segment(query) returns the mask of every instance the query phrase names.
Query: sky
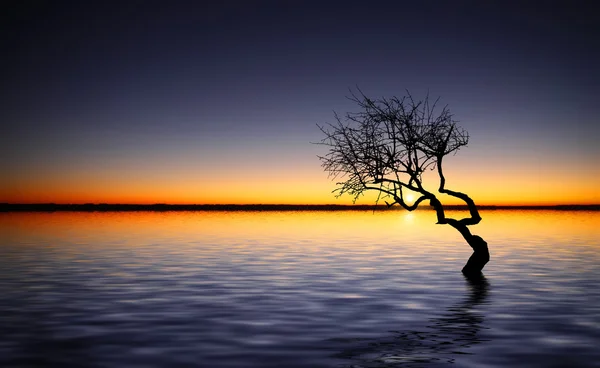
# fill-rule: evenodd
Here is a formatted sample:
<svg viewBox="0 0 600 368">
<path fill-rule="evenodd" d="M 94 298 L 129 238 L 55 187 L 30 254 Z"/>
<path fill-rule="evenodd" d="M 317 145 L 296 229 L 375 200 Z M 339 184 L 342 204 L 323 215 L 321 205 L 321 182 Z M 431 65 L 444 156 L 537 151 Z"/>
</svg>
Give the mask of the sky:
<svg viewBox="0 0 600 368">
<path fill-rule="evenodd" d="M 326 153 L 326 148 L 312 143 L 323 139 L 317 125 L 334 121 L 333 112 L 357 111 L 346 97 L 357 86 L 370 98 L 401 96 L 408 90 L 415 96 L 439 96 L 470 135 L 469 146 L 444 161 L 448 188 L 469 193 L 479 204 L 600 204 L 600 22 L 591 2 L 532 2 L 408 1 L 217 1 L 24 1 L 3 2 L 0 45 L 4 51 L 1 66 L 0 203 L 283 203 L 292 204 L 351 203 L 352 197 L 334 198 L 335 183 L 323 171 L 317 156 Z M 371 203 L 374 198 L 366 197 L 357 203 Z"/>
</svg>

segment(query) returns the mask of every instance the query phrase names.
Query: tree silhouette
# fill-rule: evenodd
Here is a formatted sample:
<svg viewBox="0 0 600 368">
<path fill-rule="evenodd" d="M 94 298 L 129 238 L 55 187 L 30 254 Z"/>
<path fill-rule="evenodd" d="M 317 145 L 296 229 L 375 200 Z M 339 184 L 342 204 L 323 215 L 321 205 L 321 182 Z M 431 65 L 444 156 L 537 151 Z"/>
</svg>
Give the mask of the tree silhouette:
<svg viewBox="0 0 600 368">
<path fill-rule="evenodd" d="M 469 134 L 455 123 L 447 106 L 436 112 L 437 100 L 431 104 L 428 96 L 418 101 L 414 100 L 410 93 L 401 98 L 394 97 L 373 100 L 367 97 L 359 90 L 359 94 L 351 93 L 349 99 L 357 104 L 361 111 L 346 113 L 343 120 L 335 113 L 336 123 L 318 127 L 326 136 L 320 143 L 328 147 L 327 155 L 318 157 L 330 177 L 344 179 L 337 182 L 338 188 L 334 191 L 338 197 L 346 193 L 354 197 L 354 201 L 367 191 L 378 191 L 377 203 L 382 198 L 389 207 L 397 204 L 412 212 L 424 201 L 428 201 L 436 212 L 438 224 L 447 224 L 458 230 L 474 251 L 461 272 L 470 275 L 478 275 L 489 260 L 488 244 L 480 237 L 471 233 L 468 227 L 479 223 L 481 218 L 474 202 L 467 194 L 447 189 L 443 169 L 443 158 L 468 144 Z M 428 170 L 436 170 L 439 177 L 438 192 L 458 198 L 468 206 L 470 217 L 458 219 L 446 217 L 443 205 L 433 192 L 426 189 L 423 184 L 423 173 Z M 404 197 L 407 190 L 417 193 L 418 197 L 412 204 Z"/>
</svg>

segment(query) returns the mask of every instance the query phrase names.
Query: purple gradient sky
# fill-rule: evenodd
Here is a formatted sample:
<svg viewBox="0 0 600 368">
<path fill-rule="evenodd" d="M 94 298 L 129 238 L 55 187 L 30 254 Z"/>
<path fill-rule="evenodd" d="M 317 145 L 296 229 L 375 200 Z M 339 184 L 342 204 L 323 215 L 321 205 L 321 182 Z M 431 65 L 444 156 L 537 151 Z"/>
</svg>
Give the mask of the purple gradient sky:
<svg viewBox="0 0 600 368">
<path fill-rule="evenodd" d="M 371 97 L 402 95 L 407 88 L 415 95 L 439 95 L 471 135 L 471 144 L 455 158 L 456 172 L 471 175 L 472 189 L 489 180 L 518 184 L 518 174 L 532 186 L 521 196 L 529 201 L 552 201 L 547 197 L 554 192 L 560 201 L 581 201 L 567 191 L 584 191 L 592 202 L 598 202 L 600 143 L 600 26 L 592 2 L 532 3 L 427 2 L 227 1 L 213 3 L 185 1 L 66 2 L 12 1 L 2 6 L 2 110 L 0 201 L 47 200 L 80 201 L 146 201 L 134 192 L 157 193 L 155 201 L 214 202 L 336 202 L 328 192 L 333 188 L 314 156 L 324 150 L 308 143 L 321 139 L 315 124 L 333 120 L 333 110 L 343 113 L 354 108 L 344 97 L 356 85 Z M 239 186 L 246 186 L 237 197 L 225 194 Z M 299 196 L 299 186 L 315 189 Z M 518 198 L 521 192 L 513 187 L 508 195 Z M 110 195 L 103 195 L 101 188 L 110 188 Z"/>
</svg>

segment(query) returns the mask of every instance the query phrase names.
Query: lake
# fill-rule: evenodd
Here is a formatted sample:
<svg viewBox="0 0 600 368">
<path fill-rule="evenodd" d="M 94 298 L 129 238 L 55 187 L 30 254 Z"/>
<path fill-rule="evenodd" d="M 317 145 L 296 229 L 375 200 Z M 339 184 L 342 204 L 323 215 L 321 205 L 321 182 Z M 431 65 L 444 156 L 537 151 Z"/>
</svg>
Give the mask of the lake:
<svg viewBox="0 0 600 368">
<path fill-rule="evenodd" d="M 0 213 L 0 366 L 7 367 L 417 367 L 600 367 L 600 212 L 582 211 L 482 210 L 483 221 L 470 229 L 488 242 L 491 255 L 483 281 L 467 281 L 460 272 L 472 251 L 456 231 L 449 226 L 435 225 L 435 213 L 425 210 L 409 213 L 401 211 L 243 212 L 112 212 Z"/>
</svg>

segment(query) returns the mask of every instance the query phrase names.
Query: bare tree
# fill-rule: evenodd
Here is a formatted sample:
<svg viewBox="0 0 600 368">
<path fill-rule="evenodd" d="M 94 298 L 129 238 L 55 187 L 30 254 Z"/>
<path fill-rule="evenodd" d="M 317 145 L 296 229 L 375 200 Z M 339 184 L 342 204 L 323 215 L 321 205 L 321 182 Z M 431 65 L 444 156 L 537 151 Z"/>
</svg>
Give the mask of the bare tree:
<svg viewBox="0 0 600 368">
<path fill-rule="evenodd" d="M 481 218 L 474 202 L 467 194 L 447 189 L 443 169 L 443 158 L 467 145 L 469 137 L 467 132 L 456 124 L 447 106 L 436 112 L 437 100 L 431 104 L 428 96 L 423 100 L 416 101 L 409 93 L 401 98 L 394 97 L 373 100 L 367 97 L 359 90 L 359 94 L 352 93 L 349 99 L 357 104 L 361 111 L 347 113 L 343 120 L 335 113 L 336 123 L 318 127 L 326 136 L 320 143 L 328 147 L 327 155 L 319 157 L 325 170 L 334 178 L 341 179 L 335 192 L 337 196 L 348 194 L 354 197 L 354 201 L 367 191 L 379 191 L 378 202 L 381 198 L 390 207 L 397 204 L 410 211 L 414 210 L 424 201 L 428 201 L 436 212 L 438 224 L 447 224 L 458 230 L 474 251 L 461 272 L 468 275 L 478 275 L 489 260 L 488 244 L 480 237 L 471 233 L 468 227 L 479 223 Z M 436 170 L 439 177 L 438 192 L 458 198 L 468 206 L 470 216 L 462 219 L 446 217 L 443 205 L 433 192 L 426 189 L 423 184 L 423 173 L 428 170 Z M 406 190 L 418 193 L 418 197 L 412 204 L 405 199 Z"/>
</svg>

